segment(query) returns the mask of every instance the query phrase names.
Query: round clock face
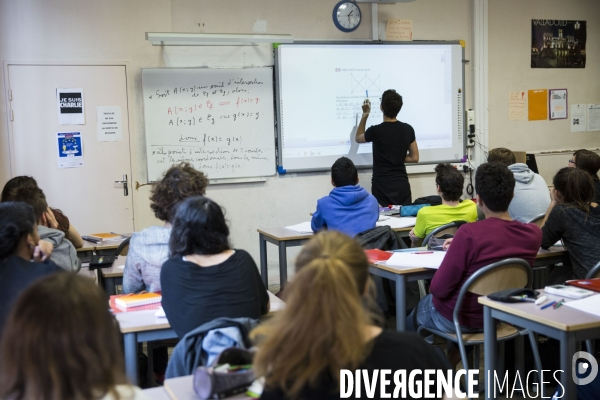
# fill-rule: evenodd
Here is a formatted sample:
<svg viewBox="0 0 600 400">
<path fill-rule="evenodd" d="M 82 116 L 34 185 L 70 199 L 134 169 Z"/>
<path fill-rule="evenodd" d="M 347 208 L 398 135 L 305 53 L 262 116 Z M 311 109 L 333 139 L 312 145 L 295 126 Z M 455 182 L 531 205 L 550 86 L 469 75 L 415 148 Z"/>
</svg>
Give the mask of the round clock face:
<svg viewBox="0 0 600 400">
<path fill-rule="evenodd" d="M 333 13 L 333 20 L 336 27 L 340 30 L 344 32 L 351 32 L 357 29 L 360 24 L 361 20 L 361 12 L 357 4 L 353 2 L 344 0 L 338 3 L 334 8 Z"/>
</svg>

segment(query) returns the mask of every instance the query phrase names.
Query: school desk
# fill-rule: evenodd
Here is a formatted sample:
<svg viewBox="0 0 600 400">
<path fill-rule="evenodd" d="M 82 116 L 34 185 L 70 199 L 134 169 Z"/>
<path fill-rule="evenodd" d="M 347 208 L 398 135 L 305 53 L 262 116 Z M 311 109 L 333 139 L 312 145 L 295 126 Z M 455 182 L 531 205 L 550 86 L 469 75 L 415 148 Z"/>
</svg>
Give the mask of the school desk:
<svg viewBox="0 0 600 400">
<path fill-rule="evenodd" d="M 127 256 L 118 256 L 113 263 L 110 268 L 100 268 L 100 279 L 101 285 L 109 295 L 116 295 L 116 286 L 123 284 L 123 279 L 124 267 Z"/>
<path fill-rule="evenodd" d="M 137 384 L 138 372 L 137 343 L 149 342 L 158 340 L 173 339 L 179 338 L 171 327 L 167 319 L 155 317 L 156 310 L 148 310 L 146 311 L 133 311 L 115 314 L 121 332 L 124 336 L 124 354 L 126 373 L 128 377 L 133 384 Z M 267 291 L 270 301 L 271 313 L 282 309 L 285 303 L 271 292 Z"/>
<path fill-rule="evenodd" d="M 279 259 L 280 287 L 283 287 L 287 281 L 287 247 L 301 246 L 313 236 L 313 233 L 301 233 L 281 227 L 274 228 L 258 229 L 259 237 L 260 261 L 261 277 L 266 288 L 268 285 L 267 250 L 266 244 L 268 242 L 277 246 L 279 251 Z M 413 226 L 400 228 L 392 228 L 398 238 L 403 237 L 407 237 Z"/>
<path fill-rule="evenodd" d="M 154 400 L 197 400 L 200 398 L 195 394 L 193 386 L 193 375 L 169 379 L 165 380 L 164 387 L 143 390 L 144 394 Z M 241 393 L 236 395 L 224 398 L 225 399 L 252 399 L 243 393 Z"/>
<path fill-rule="evenodd" d="M 389 279 L 395 282 L 396 286 L 396 322 L 397 330 L 401 331 L 405 330 L 406 310 L 406 284 L 409 282 L 424 279 L 430 279 L 434 276 L 436 269 L 420 268 L 403 268 L 391 267 L 384 264 L 374 264 L 369 267 L 370 273 L 374 275 Z M 548 250 L 540 249 L 534 263 L 534 268 L 539 267 L 545 267 L 557 262 L 561 262 L 568 253 L 563 247 L 552 247 Z"/>
<path fill-rule="evenodd" d="M 561 378 L 561 383 L 565 389 L 564 399 L 576 399 L 576 387 L 572 377 L 572 358 L 576 351 L 577 342 L 591 339 L 600 338 L 600 318 L 591 314 L 565 306 L 556 309 L 552 307 L 544 309 L 531 303 L 503 303 L 491 300 L 487 297 L 481 297 L 477 300 L 484 306 L 484 362 L 486 399 L 494 399 L 493 391 L 488 391 L 488 372 L 492 378 L 496 363 L 496 321 L 504 321 L 560 341 L 560 352 Z M 560 300 L 564 297 L 547 294 L 548 302 Z M 545 381 L 554 379 L 550 372 L 548 377 L 544 376 Z M 544 290 L 540 290 L 540 295 L 544 294 Z"/>
</svg>

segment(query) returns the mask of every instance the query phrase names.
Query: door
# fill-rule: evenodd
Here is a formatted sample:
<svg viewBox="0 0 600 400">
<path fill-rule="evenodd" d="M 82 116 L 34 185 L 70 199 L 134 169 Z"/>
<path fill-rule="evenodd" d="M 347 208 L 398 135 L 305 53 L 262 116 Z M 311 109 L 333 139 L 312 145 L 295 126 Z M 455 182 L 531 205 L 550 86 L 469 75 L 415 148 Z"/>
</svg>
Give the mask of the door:
<svg viewBox="0 0 600 400">
<path fill-rule="evenodd" d="M 62 210 L 81 234 L 100 232 L 111 232 L 126 233 L 134 231 L 131 186 L 131 158 L 130 153 L 126 65 L 86 66 L 58 65 L 30 65 L 8 64 L 9 107 L 11 163 L 11 176 L 26 175 L 33 176 L 44 191 L 49 205 Z M 56 88 L 83 88 L 85 125 L 59 125 Z M 83 167 L 59 169 L 57 132 L 80 132 L 83 152 Z M 122 141 L 106 142 L 98 140 L 96 106 L 120 106 L 122 119 Z M 122 183 L 114 181 L 122 181 L 125 174 L 128 179 L 127 196 Z"/>
</svg>

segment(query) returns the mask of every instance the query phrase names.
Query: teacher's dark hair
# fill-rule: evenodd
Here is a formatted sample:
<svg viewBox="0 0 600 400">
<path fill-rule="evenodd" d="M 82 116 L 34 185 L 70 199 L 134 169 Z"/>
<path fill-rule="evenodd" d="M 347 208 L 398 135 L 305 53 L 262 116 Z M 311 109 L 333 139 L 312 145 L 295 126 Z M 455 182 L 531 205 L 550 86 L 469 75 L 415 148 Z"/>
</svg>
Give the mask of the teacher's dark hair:
<svg viewBox="0 0 600 400">
<path fill-rule="evenodd" d="M 97 399 L 109 394 L 111 398 L 121 399 L 114 386 L 127 383 L 119 334 L 114 318 L 108 310 L 106 294 L 88 278 L 62 272 L 51 275 L 38 281 L 25 290 L 18 299 L 7 321 L 0 345 L 0 399 L 34 399 L 38 400 L 77 399 Z"/>
<path fill-rule="evenodd" d="M 476 171 L 475 184 L 476 191 L 488 209 L 494 212 L 503 212 L 507 211 L 514 194 L 515 180 L 513 173 L 509 170 L 507 166 L 501 163 L 495 162 L 489 162 L 479 166 Z"/>
<path fill-rule="evenodd" d="M 37 182 L 33 177 L 29 176 L 16 176 L 8 181 L 5 185 L 2 191 L 0 199 L 1 202 L 8 201 L 8 196 L 11 191 L 18 188 L 23 187 L 27 187 L 31 186 L 34 187 L 38 187 Z"/>
<path fill-rule="evenodd" d="M 33 208 L 27 204 L 19 202 L 4 202 L 0 204 L 0 260 L 4 259 L 16 252 L 20 241 L 25 236 L 32 233 L 38 223 L 34 219 L 34 215 Z"/>
<path fill-rule="evenodd" d="M 217 203 L 205 197 L 199 196 L 195 196 L 185 200 L 177 206 L 172 224 L 173 225 L 169 243 L 170 257 L 180 257 L 191 254 L 208 255 L 218 254 L 230 248 L 228 239 L 229 233 L 229 229 L 226 223 L 222 209 Z"/>
<path fill-rule="evenodd" d="M 403 101 L 402 96 L 398 94 L 395 90 L 389 89 L 384 92 L 381 99 L 381 104 L 382 110 L 385 116 L 389 118 L 396 118 L 401 109 L 403 105 Z"/>
</svg>

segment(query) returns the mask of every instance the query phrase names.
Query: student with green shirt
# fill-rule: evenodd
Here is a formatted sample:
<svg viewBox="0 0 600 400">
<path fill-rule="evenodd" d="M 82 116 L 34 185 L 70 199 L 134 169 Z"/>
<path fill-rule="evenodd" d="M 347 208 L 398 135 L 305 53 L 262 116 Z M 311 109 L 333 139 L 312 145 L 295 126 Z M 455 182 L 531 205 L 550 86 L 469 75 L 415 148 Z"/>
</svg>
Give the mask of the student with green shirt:
<svg viewBox="0 0 600 400">
<path fill-rule="evenodd" d="M 442 199 L 442 205 L 421 208 L 418 212 L 415 227 L 410 231 L 409 235 L 414 245 L 418 246 L 426 236 L 436 228 L 454 221 L 460 221 L 473 222 L 477 220 L 477 207 L 474 201 L 468 200 L 460 202 L 464 184 L 464 176 L 455 168 L 448 163 L 444 164 L 438 164 L 435 169 L 436 175 L 436 189 L 438 194 Z"/>
</svg>

